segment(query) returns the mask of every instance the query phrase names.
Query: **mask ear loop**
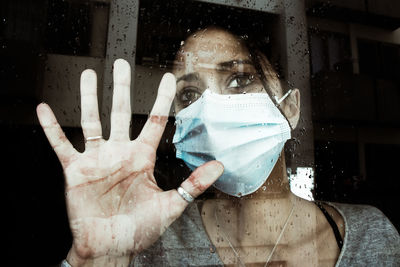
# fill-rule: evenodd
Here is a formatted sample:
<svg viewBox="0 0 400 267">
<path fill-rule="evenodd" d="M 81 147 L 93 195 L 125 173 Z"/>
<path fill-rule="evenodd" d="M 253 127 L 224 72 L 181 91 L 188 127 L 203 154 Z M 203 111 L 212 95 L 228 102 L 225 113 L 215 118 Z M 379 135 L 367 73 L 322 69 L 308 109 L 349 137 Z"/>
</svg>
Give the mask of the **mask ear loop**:
<svg viewBox="0 0 400 267">
<path fill-rule="evenodd" d="M 278 109 L 287 121 L 289 126 L 292 132 L 294 130 L 288 119 L 281 108 L 280 104 L 290 95 L 293 90 L 291 89 L 290 89 L 279 99 L 275 94 L 273 98 L 274 99 L 276 103 L 275 105 L 276 105 Z"/>
<path fill-rule="evenodd" d="M 252 60 L 257 72 L 259 73 L 261 82 L 267 93 L 276 106 L 283 116 L 286 119 L 291 130 L 292 131 L 294 130 L 290 123 L 288 119 L 282 110 L 280 105 L 290 94 L 294 90 L 290 89 L 279 99 L 276 95 L 272 94 L 272 90 L 271 89 L 268 85 L 267 83 L 267 79 L 258 60 L 251 54 L 250 56 L 251 60 Z"/>
<path fill-rule="evenodd" d="M 284 96 L 282 96 L 279 100 L 278 97 L 276 95 L 274 96 L 276 103 L 278 106 L 291 94 L 292 90 L 293 89 L 289 89 Z"/>
</svg>

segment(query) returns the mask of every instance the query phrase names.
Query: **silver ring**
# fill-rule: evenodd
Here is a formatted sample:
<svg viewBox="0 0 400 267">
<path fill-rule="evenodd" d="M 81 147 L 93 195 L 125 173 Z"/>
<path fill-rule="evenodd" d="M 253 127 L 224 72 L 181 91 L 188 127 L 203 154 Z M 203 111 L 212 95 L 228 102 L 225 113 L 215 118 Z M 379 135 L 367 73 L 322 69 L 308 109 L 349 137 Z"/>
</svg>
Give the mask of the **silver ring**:
<svg viewBox="0 0 400 267">
<path fill-rule="evenodd" d="M 61 267 L 72 267 L 67 261 L 65 258 L 61 263 Z"/>
<path fill-rule="evenodd" d="M 182 198 L 189 203 L 193 202 L 194 200 L 194 198 L 185 190 L 181 187 L 178 187 L 177 191 Z"/>
<path fill-rule="evenodd" d="M 104 137 L 100 135 L 100 136 L 87 137 L 85 140 L 85 142 L 92 141 L 96 140 L 101 139 Z"/>
</svg>

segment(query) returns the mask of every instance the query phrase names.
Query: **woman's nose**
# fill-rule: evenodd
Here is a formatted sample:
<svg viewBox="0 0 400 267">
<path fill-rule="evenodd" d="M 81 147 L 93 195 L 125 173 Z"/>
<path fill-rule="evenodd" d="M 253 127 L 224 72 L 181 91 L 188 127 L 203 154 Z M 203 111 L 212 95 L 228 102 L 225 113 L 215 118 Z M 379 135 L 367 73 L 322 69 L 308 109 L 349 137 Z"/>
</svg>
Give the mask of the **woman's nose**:
<svg viewBox="0 0 400 267">
<path fill-rule="evenodd" d="M 206 85 L 206 89 L 208 89 L 213 92 L 219 94 L 223 94 L 224 91 L 222 87 L 220 82 L 218 80 L 215 75 L 208 75 Z"/>
</svg>

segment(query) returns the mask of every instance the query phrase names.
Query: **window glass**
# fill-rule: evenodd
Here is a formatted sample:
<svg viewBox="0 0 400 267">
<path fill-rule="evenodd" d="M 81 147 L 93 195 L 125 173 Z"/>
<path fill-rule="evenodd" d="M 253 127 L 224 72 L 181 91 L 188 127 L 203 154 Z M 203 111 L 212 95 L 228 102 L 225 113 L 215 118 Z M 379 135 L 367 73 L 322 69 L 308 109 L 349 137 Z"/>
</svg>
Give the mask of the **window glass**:
<svg viewBox="0 0 400 267">
<path fill-rule="evenodd" d="M 49 104 L 67 137 L 78 152 L 84 152 L 87 145 L 81 127 L 80 76 L 85 69 L 93 69 L 97 75 L 97 95 L 104 139 L 110 134 L 113 94 L 113 63 L 118 57 L 127 60 L 132 68 L 130 101 L 132 108 L 129 135 L 132 140 L 141 134 L 156 100 L 159 83 L 166 71 L 177 77 L 177 90 L 155 158 L 154 176 L 158 187 L 164 191 L 177 189 L 201 163 L 215 159 L 224 162 L 227 177 L 207 189 L 185 212 L 148 251 L 139 253 L 133 262 L 138 265 L 201 266 L 295 266 L 300 262 L 305 266 L 335 265 L 340 255 L 340 235 L 355 225 L 344 225 L 352 215 L 338 203 L 346 203 L 357 210 L 363 204 L 378 208 L 384 215 L 363 205 L 362 211 L 382 219 L 387 227 L 399 231 L 400 219 L 397 209 L 400 175 L 396 168 L 400 143 L 400 11 L 400 3 L 394 0 L 381 1 L 213 0 L 83 0 L 2 0 L 0 4 L 0 124 L 4 148 L 3 179 L 7 253 L 5 266 L 16 266 L 40 263 L 44 266 L 56 266 L 68 255 L 73 239 L 67 213 L 67 204 L 63 169 L 40 126 L 35 109 L 42 102 Z M 359 228 L 376 223 L 364 216 L 351 220 L 360 221 Z M 184 114 L 196 114 L 188 119 Z M 378 232 L 385 238 L 388 232 Z"/>
<path fill-rule="evenodd" d="M 349 37 L 343 34 L 338 34 L 338 33 L 310 30 L 310 37 L 311 59 L 312 63 L 311 66 L 313 74 L 323 71 L 348 72 L 352 72 L 351 56 L 350 49 L 350 42 Z"/>
</svg>

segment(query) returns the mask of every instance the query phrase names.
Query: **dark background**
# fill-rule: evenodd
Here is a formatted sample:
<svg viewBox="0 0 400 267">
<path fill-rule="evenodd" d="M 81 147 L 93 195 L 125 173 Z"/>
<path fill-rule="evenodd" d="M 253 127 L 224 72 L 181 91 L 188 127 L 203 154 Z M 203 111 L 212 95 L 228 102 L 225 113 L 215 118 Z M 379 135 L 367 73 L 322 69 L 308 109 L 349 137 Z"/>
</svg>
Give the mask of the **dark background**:
<svg viewBox="0 0 400 267">
<path fill-rule="evenodd" d="M 1 259 L 5 266 L 48 266 L 56 264 L 65 257 L 71 243 L 64 199 L 64 186 L 62 170 L 36 119 L 35 106 L 42 101 L 40 94 L 47 53 L 75 56 L 88 56 L 90 48 L 91 11 L 98 6 L 89 1 L 29 0 L 6 1 L 0 2 L 0 96 L 1 106 L 0 129 L 3 146 L 2 172 L 3 219 L 6 223 L 2 230 L 6 249 L 5 257 Z M 353 74 L 349 40 L 348 36 L 310 28 L 308 37 L 310 46 L 313 121 L 315 140 L 315 165 L 316 199 L 349 203 L 362 203 L 377 206 L 387 215 L 396 227 L 400 230 L 400 219 L 398 212 L 400 176 L 398 166 L 400 144 L 360 142 L 360 134 L 366 129 L 373 129 L 385 132 L 400 132 L 400 90 L 399 86 L 400 46 L 367 40 L 358 40 L 360 74 Z M 151 57 L 151 64 L 170 65 L 175 50 L 185 35 L 199 27 L 211 24 L 224 25 L 245 38 L 253 38 L 259 31 L 270 32 L 276 18 L 270 15 L 244 10 L 205 4 L 188 4 L 177 12 L 180 1 L 173 1 L 166 5 L 163 1 L 143 1 L 140 7 L 136 64 L 142 64 Z M 156 176 L 162 189 L 174 188 L 186 177 L 188 172 L 182 163 L 176 159 L 171 140 L 174 132 L 173 117 L 169 122 L 158 152 Z M 331 5 L 307 6 L 307 17 L 327 17 L 349 22 L 354 18 L 356 23 L 366 24 L 363 13 L 354 13 L 346 17 L 339 17 L 344 12 Z M 80 128 L 63 127 L 67 136 L 80 141 L 73 144 L 82 152 L 83 138 Z M 133 115 L 132 136 L 136 136 L 146 120 L 146 115 Z M 267 35 L 257 41 L 267 55 L 271 55 L 269 43 L 274 36 Z M 388 23 L 377 26 L 389 28 L 400 27 L 397 19 L 387 18 Z M 360 171 L 360 150 L 365 154 L 365 172 Z M 349 141 L 339 137 L 343 130 L 355 136 Z M 169 31 L 161 33 L 158 26 L 167 24 Z M 313 61 L 315 57 L 323 58 L 319 64 Z M 335 50 L 337 55 L 333 61 L 330 53 Z M 272 63 L 279 70 L 279 61 Z M 101 8 L 107 8 L 107 4 L 101 4 Z"/>
</svg>

